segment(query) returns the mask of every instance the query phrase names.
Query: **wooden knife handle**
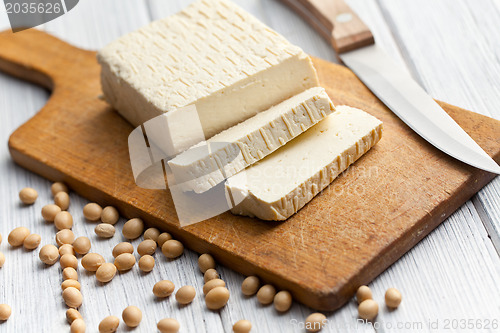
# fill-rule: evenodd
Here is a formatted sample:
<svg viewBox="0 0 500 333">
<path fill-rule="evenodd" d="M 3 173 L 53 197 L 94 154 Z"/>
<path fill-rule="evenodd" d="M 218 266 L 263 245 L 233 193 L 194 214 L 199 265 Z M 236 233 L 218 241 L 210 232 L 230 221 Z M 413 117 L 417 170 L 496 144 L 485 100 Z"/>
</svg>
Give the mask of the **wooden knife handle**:
<svg viewBox="0 0 500 333">
<path fill-rule="evenodd" d="M 330 41 L 337 54 L 349 51 L 365 46 L 370 45 L 374 43 L 374 39 L 370 30 L 351 8 L 346 4 L 344 0 L 281 0 L 294 10 L 301 16 L 326 39 Z"/>
</svg>

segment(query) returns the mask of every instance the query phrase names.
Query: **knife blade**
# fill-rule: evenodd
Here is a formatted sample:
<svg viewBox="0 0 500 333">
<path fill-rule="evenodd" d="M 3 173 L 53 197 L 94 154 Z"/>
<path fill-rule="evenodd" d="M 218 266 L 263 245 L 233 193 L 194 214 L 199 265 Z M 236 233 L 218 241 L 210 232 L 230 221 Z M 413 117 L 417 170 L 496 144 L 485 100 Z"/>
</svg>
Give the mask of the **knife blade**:
<svg viewBox="0 0 500 333">
<path fill-rule="evenodd" d="M 414 131 L 435 147 L 458 160 L 475 167 L 490 172 L 500 174 L 500 166 L 452 119 L 413 79 L 404 69 L 395 64 L 383 50 L 377 46 L 369 29 L 348 5 L 342 0 L 281 0 L 293 9 L 315 28 L 323 37 L 330 41 L 338 56 L 379 99 L 394 113 Z"/>
</svg>

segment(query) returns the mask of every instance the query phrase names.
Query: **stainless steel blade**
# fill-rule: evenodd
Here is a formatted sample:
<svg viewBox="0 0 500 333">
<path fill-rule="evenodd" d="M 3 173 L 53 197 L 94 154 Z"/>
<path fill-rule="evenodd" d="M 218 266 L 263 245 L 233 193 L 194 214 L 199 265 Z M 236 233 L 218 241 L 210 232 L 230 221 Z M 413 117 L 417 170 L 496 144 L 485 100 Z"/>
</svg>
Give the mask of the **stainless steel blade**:
<svg viewBox="0 0 500 333">
<path fill-rule="evenodd" d="M 413 79 L 408 73 L 393 62 L 385 52 L 375 45 L 371 45 L 339 55 L 343 61 L 369 88 L 375 95 L 412 129 L 422 137 L 437 148 L 451 156 L 465 163 L 490 172 L 500 174 L 500 166 L 449 116 Z"/>
</svg>

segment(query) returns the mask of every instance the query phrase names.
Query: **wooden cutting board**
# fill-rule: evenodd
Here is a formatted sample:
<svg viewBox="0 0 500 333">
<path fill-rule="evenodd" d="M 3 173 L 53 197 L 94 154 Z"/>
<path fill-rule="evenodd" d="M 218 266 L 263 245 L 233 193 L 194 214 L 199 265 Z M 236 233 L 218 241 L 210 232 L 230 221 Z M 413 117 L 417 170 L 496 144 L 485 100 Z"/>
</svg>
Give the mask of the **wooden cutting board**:
<svg viewBox="0 0 500 333">
<path fill-rule="evenodd" d="M 77 49 L 45 33 L 32 29 L 14 34 L 7 32 L 0 33 L 0 69 L 10 74 L 39 84 L 53 91 L 50 99 L 42 110 L 13 133 L 8 142 L 12 158 L 20 165 L 49 179 L 65 181 L 77 193 L 100 204 L 116 206 L 124 217 L 142 217 L 147 223 L 168 231 L 194 251 L 212 253 L 218 262 L 247 275 L 255 274 L 265 281 L 292 292 L 295 299 L 318 310 L 334 310 L 351 298 L 359 285 L 368 283 L 405 253 L 495 176 L 465 165 L 441 153 L 415 134 L 383 105 L 347 68 L 320 60 L 313 59 L 322 83 L 336 105 L 345 104 L 363 109 L 384 122 L 384 136 L 378 144 L 293 217 L 283 222 L 267 222 L 226 213 L 203 222 L 180 229 L 169 191 L 141 189 L 134 184 L 128 155 L 127 138 L 133 128 L 100 98 L 99 68 L 94 52 Z M 500 160 L 500 122 L 441 102 L 447 112 L 496 160 Z"/>
</svg>

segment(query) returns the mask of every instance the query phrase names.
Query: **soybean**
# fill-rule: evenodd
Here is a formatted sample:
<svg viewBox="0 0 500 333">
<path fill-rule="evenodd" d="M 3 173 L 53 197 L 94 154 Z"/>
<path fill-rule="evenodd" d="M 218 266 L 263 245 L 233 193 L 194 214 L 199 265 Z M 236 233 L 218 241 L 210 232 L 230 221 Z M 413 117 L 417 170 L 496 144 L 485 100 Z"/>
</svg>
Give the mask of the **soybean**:
<svg viewBox="0 0 500 333">
<path fill-rule="evenodd" d="M 367 299 L 359 304 L 358 309 L 358 313 L 360 318 L 366 320 L 371 320 L 375 318 L 377 316 L 378 312 L 378 304 L 372 299 Z"/>
<path fill-rule="evenodd" d="M 111 238 L 114 236 L 115 232 L 115 228 L 113 225 L 105 223 L 100 223 L 102 224 L 98 224 L 95 228 L 95 231 L 96 235 L 102 238 Z"/>
<path fill-rule="evenodd" d="M 156 228 L 148 228 L 144 233 L 144 239 L 150 239 L 156 242 L 158 241 L 158 238 L 160 234 L 160 231 Z"/>
<path fill-rule="evenodd" d="M 79 290 L 81 290 L 81 285 L 77 280 L 69 279 L 68 280 L 64 280 L 61 285 L 61 287 L 63 291 L 68 288 L 71 287 L 73 287 Z"/>
<path fill-rule="evenodd" d="M 151 272 L 154 268 L 155 262 L 154 258 L 150 255 L 143 255 L 139 260 L 138 264 L 140 269 L 144 272 Z"/>
<path fill-rule="evenodd" d="M 180 330 L 180 325 L 178 321 L 172 318 L 164 318 L 157 323 L 157 329 L 162 333 L 176 333 Z"/>
<path fill-rule="evenodd" d="M 55 217 L 54 222 L 55 227 L 59 230 L 67 229 L 71 229 L 73 225 L 73 220 L 72 216 L 69 212 L 62 210 L 64 211 L 59 212 Z M 65 192 L 61 192 L 59 193 L 63 193 Z"/>
<path fill-rule="evenodd" d="M 157 243 L 153 240 L 149 239 L 146 239 L 139 244 L 137 248 L 137 251 L 140 256 L 149 255 L 153 255 L 155 252 L 157 247 Z"/>
<path fill-rule="evenodd" d="M 61 208 L 62 211 L 66 211 L 69 207 L 70 203 L 70 198 L 68 194 L 69 193 L 64 192 L 60 191 L 62 192 L 58 192 L 54 197 L 54 203 Z"/>
<path fill-rule="evenodd" d="M 8 236 L 8 242 L 11 246 L 16 247 L 23 245 L 24 240 L 27 238 L 30 233 L 29 229 L 25 227 L 17 227 L 10 232 Z"/>
<path fill-rule="evenodd" d="M 319 332 L 323 328 L 326 323 L 326 316 L 321 313 L 311 313 L 306 319 L 305 325 L 305 329 L 309 332 Z"/>
<path fill-rule="evenodd" d="M 118 317 L 114 316 L 108 316 L 101 321 L 98 328 L 100 333 L 114 333 L 118 329 L 119 323 L 120 321 Z"/>
<path fill-rule="evenodd" d="M 78 274 L 76 270 L 72 267 L 67 267 L 63 270 L 62 274 L 63 280 L 78 280 Z"/>
<path fill-rule="evenodd" d="M 255 294 L 259 290 L 260 284 L 258 277 L 254 276 L 248 276 L 243 282 L 241 288 L 243 294 L 247 296 L 251 296 Z"/>
<path fill-rule="evenodd" d="M 134 218 L 129 220 L 124 224 L 122 231 L 123 236 L 128 239 L 132 239 L 132 240 L 137 238 L 140 237 L 144 230 L 144 224 L 142 220 L 138 218 Z"/>
<path fill-rule="evenodd" d="M 215 261 L 213 257 L 209 254 L 205 253 L 206 254 L 202 254 L 198 259 L 198 265 L 201 272 L 204 273 L 209 269 L 215 269 Z"/>
<path fill-rule="evenodd" d="M 125 271 L 132 269 L 136 262 L 135 256 L 129 253 L 125 253 L 118 255 L 115 259 L 114 264 L 120 272 Z"/>
<path fill-rule="evenodd" d="M 76 238 L 74 242 L 73 241 L 73 246 L 76 253 L 83 255 L 87 254 L 89 251 L 91 247 L 91 243 L 89 238 L 84 236 L 79 236 L 81 237 Z"/>
<path fill-rule="evenodd" d="M 178 303 L 185 305 L 191 303 L 194 299 L 196 295 L 196 291 L 195 291 L 194 287 L 188 285 L 180 288 L 176 293 L 175 297 Z"/>
<path fill-rule="evenodd" d="M 219 276 L 218 272 L 214 269 L 210 268 L 204 274 L 204 281 L 205 283 L 209 281 L 214 279 L 218 279 L 219 277 Z"/>
<path fill-rule="evenodd" d="M 203 291 L 204 295 L 207 295 L 208 292 L 216 287 L 225 287 L 226 285 L 224 281 L 220 279 L 215 279 L 208 281 L 203 287 Z"/>
<path fill-rule="evenodd" d="M 38 194 L 36 190 L 32 188 L 26 187 L 27 188 L 23 188 L 19 193 L 19 197 L 22 202 L 27 205 L 30 205 L 34 203 L 38 197 Z"/>
<path fill-rule="evenodd" d="M 273 285 L 268 284 L 263 286 L 262 286 L 257 293 L 257 298 L 259 302 L 263 305 L 267 305 L 273 302 L 274 297 L 276 294 L 276 290 Z"/>
<path fill-rule="evenodd" d="M 112 280 L 116 274 L 117 270 L 116 266 L 114 264 L 110 263 L 104 263 L 97 269 L 96 274 L 96 278 L 99 282 L 106 283 Z"/>
<path fill-rule="evenodd" d="M 80 318 L 73 321 L 70 326 L 70 332 L 73 333 L 85 333 L 86 329 L 86 325 L 84 321 Z"/>
<path fill-rule="evenodd" d="M 83 214 L 86 219 L 93 222 L 97 221 L 101 218 L 101 214 L 103 210 L 101 206 L 96 203 L 87 203 L 83 208 Z"/>
<path fill-rule="evenodd" d="M 64 183 L 60 182 L 56 182 L 51 185 L 51 192 L 53 196 L 60 192 L 64 192 L 68 193 L 69 192 L 68 188 Z"/>
<path fill-rule="evenodd" d="M 62 293 L 63 298 L 67 306 L 71 308 L 76 308 L 80 307 L 83 301 L 83 297 L 81 293 L 77 288 L 73 287 L 67 287 Z"/>
<path fill-rule="evenodd" d="M 60 257 L 60 265 L 63 270 L 68 267 L 71 267 L 75 269 L 75 271 L 78 267 L 78 261 L 76 257 L 74 255 L 70 254 L 65 254 Z"/>
<path fill-rule="evenodd" d="M 386 291 L 385 296 L 385 301 L 387 306 L 394 309 L 398 307 L 400 304 L 402 300 L 402 296 L 400 292 L 395 288 L 390 288 Z"/>
<path fill-rule="evenodd" d="M 124 253 L 128 253 L 132 254 L 134 250 L 133 246 L 131 243 L 127 242 L 122 242 L 118 244 L 113 248 L 112 254 L 115 258 L 119 255 Z"/>
<path fill-rule="evenodd" d="M 41 242 L 41 236 L 37 234 L 29 234 L 25 239 L 23 243 L 24 248 L 28 250 L 33 250 L 37 248 Z"/>
<path fill-rule="evenodd" d="M 248 333 L 251 331 L 252 325 L 250 321 L 246 320 L 239 320 L 234 324 L 232 328 L 234 333 Z"/>
<path fill-rule="evenodd" d="M 159 247 L 162 248 L 163 244 L 167 241 L 172 239 L 172 236 L 168 233 L 164 232 L 166 233 L 161 233 L 158 237 L 157 242 Z"/>
<path fill-rule="evenodd" d="M 230 294 L 228 289 L 224 287 L 215 287 L 206 294 L 205 301 L 208 309 L 213 310 L 218 310 L 225 306 L 229 300 Z"/>
<path fill-rule="evenodd" d="M 358 303 L 359 304 L 368 299 L 373 299 L 372 293 L 371 289 L 367 286 L 365 285 L 363 285 L 359 287 L 356 293 L 356 299 Z"/>
<path fill-rule="evenodd" d="M 8 320 L 11 315 L 12 311 L 11 307 L 9 305 L 5 304 L 0 304 L 0 321 L 4 321 Z"/>
<path fill-rule="evenodd" d="M 122 315 L 123 320 L 128 327 L 133 328 L 137 327 L 140 323 L 142 319 L 142 313 L 141 311 L 138 307 L 134 306 L 128 306 L 123 310 Z"/>
<path fill-rule="evenodd" d="M 168 258 L 173 259 L 178 257 L 182 255 L 184 250 L 182 243 L 176 240 L 171 239 L 165 242 L 162 247 L 162 253 Z"/>
<path fill-rule="evenodd" d="M 44 263 L 48 265 L 53 265 L 59 258 L 59 252 L 56 246 L 52 245 L 53 244 L 48 244 L 43 246 L 40 250 L 39 255 L 40 260 Z"/>
<path fill-rule="evenodd" d="M 71 308 L 66 311 L 66 318 L 69 324 L 70 324 L 77 319 L 83 319 L 82 315 L 80 314 L 78 310 Z"/>
<path fill-rule="evenodd" d="M 4 264 L 6 259 L 4 254 L 2 253 L 4 252 L 0 252 L 0 269 Z"/>
<path fill-rule="evenodd" d="M 62 256 L 65 254 L 69 254 L 74 255 L 76 254 L 72 245 L 70 244 L 62 244 L 59 248 L 59 255 Z"/>
<path fill-rule="evenodd" d="M 63 229 L 56 233 L 56 235 L 55 239 L 58 246 L 61 246 L 65 244 L 70 244 L 71 246 L 74 242 L 74 233 L 69 229 Z"/>
<path fill-rule="evenodd" d="M 88 253 L 81 259 L 81 263 L 84 268 L 88 271 L 95 272 L 101 265 L 105 263 L 105 261 L 103 257 L 99 254 L 95 253 Z"/>
<path fill-rule="evenodd" d="M 277 311 L 281 312 L 285 312 L 289 310 L 292 304 L 292 298 L 291 294 L 287 291 L 279 291 L 274 297 L 274 306 Z"/>
<path fill-rule="evenodd" d="M 119 214 L 115 207 L 110 206 L 106 206 L 102 211 L 101 216 L 101 221 L 104 223 L 112 224 L 113 225 L 117 223 L 119 219 Z"/>
<path fill-rule="evenodd" d="M 153 288 L 153 293 L 156 297 L 161 298 L 167 297 L 171 295 L 173 292 L 175 288 L 174 283 L 168 280 L 163 280 L 156 283 Z"/>
<path fill-rule="evenodd" d="M 49 204 L 44 206 L 43 206 L 41 210 L 41 214 L 44 219 L 45 220 L 49 222 L 53 222 L 55 218 L 56 215 L 60 212 L 61 212 L 61 208 L 58 206 L 54 204 Z"/>
</svg>

